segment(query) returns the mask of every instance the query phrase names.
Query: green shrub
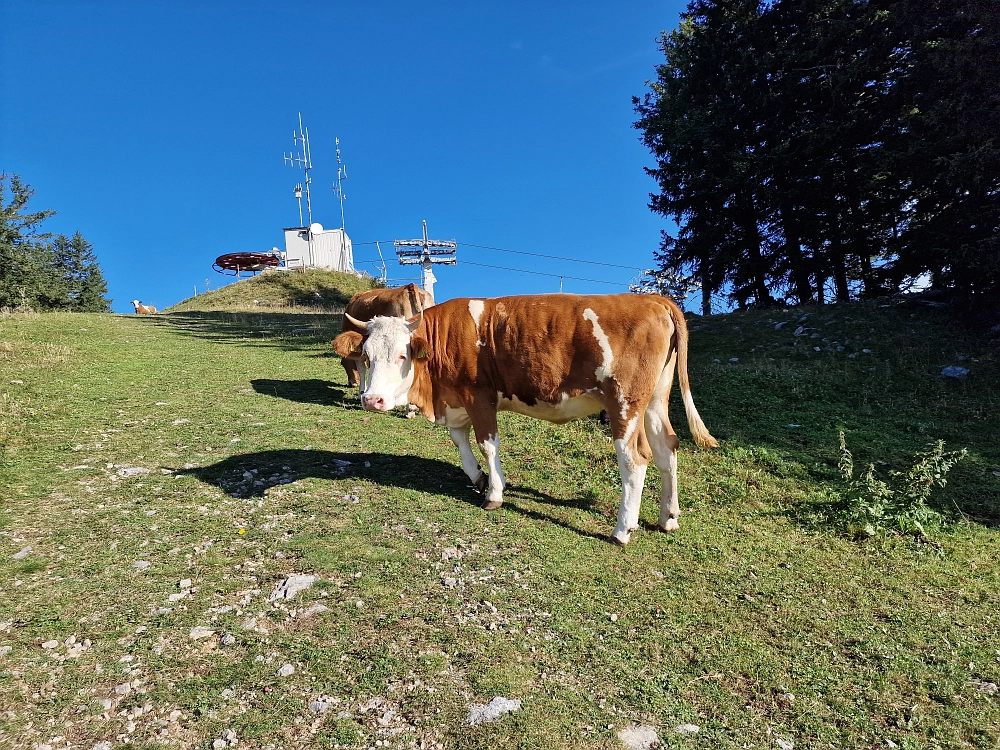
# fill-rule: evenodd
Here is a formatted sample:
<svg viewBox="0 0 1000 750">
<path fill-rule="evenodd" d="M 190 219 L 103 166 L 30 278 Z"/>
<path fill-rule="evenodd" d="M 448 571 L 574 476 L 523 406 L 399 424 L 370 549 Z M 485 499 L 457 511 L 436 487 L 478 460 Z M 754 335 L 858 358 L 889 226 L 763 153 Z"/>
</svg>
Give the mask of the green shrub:
<svg viewBox="0 0 1000 750">
<path fill-rule="evenodd" d="M 843 508 L 839 519 L 850 536 L 866 538 L 887 535 L 891 533 L 909 534 L 927 538 L 927 526 L 941 522 L 941 514 L 926 504 L 934 486 L 945 487 L 947 472 L 959 461 L 967 455 L 967 450 L 945 452 L 943 440 L 930 445 L 926 451 L 915 454 L 910 470 L 902 472 L 891 472 L 888 483 L 875 475 L 874 464 L 870 464 L 865 472 L 855 478 L 852 454 L 847 447 L 844 432 L 839 432 L 840 458 L 838 465 L 846 484 L 842 494 Z"/>
</svg>

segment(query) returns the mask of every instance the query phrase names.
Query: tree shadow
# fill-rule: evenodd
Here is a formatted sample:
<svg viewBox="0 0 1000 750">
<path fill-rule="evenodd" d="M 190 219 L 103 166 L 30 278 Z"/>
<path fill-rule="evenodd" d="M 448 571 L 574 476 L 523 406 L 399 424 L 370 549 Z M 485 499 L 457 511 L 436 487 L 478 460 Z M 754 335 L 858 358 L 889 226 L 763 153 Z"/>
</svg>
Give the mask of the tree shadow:
<svg viewBox="0 0 1000 750">
<path fill-rule="evenodd" d="M 338 386 L 331 381 L 314 378 L 310 379 L 290 380 L 285 380 L 259 378 L 251 380 L 251 385 L 258 394 L 270 396 L 296 402 L 340 406 L 345 408 L 360 407 L 353 389 L 347 389 Z"/>
<path fill-rule="evenodd" d="M 463 503 L 480 506 L 484 499 L 457 465 L 439 460 L 407 455 L 335 452 L 320 450 L 282 449 L 231 456 L 208 466 L 175 470 L 176 475 L 191 476 L 236 498 L 263 497 L 270 488 L 307 478 L 338 479 L 353 477 L 368 480 L 380 485 L 450 496 Z M 592 500 L 587 498 L 560 499 L 530 487 L 509 485 L 505 491 L 505 503 L 498 512 L 514 512 L 531 519 L 553 523 L 584 537 L 607 541 L 608 536 L 593 533 L 569 523 L 557 515 L 522 506 L 518 500 L 560 508 L 580 510 L 595 514 Z"/>
</svg>

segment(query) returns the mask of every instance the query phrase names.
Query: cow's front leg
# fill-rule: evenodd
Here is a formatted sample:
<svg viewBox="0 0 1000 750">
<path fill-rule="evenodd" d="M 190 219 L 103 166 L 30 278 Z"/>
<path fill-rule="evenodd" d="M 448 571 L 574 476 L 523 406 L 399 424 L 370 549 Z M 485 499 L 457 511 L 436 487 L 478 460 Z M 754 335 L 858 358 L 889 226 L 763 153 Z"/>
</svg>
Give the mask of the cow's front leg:
<svg viewBox="0 0 1000 750">
<path fill-rule="evenodd" d="M 485 492 L 487 484 L 487 477 L 483 472 L 472 450 L 470 439 L 470 425 L 463 428 L 449 428 L 451 438 L 459 450 L 463 469 L 480 492 Z"/>
<path fill-rule="evenodd" d="M 487 462 L 487 468 L 489 480 L 489 488 L 486 500 L 482 505 L 483 509 L 492 510 L 500 507 L 503 501 L 503 492 L 505 485 L 505 479 L 499 459 L 499 437 L 495 411 L 485 414 L 472 414 L 470 410 L 477 443 Z"/>
<path fill-rule="evenodd" d="M 367 368 L 363 360 L 359 359 L 357 362 L 358 392 L 359 400 L 361 399 L 367 387 Z"/>
</svg>

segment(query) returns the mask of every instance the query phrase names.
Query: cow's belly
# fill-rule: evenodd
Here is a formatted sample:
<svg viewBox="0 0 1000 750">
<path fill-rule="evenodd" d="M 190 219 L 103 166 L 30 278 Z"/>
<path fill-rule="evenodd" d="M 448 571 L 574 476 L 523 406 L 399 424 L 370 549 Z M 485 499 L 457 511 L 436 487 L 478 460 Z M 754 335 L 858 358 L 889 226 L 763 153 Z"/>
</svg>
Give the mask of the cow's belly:
<svg viewBox="0 0 1000 750">
<path fill-rule="evenodd" d="M 464 428 L 469 426 L 471 421 L 467 411 L 463 408 L 454 408 L 446 405 L 443 415 L 437 416 L 434 423 L 451 428 Z"/>
<path fill-rule="evenodd" d="M 596 399 L 587 394 L 582 394 L 572 397 L 564 393 L 560 401 L 554 402 L 537 401 L 531 405 L 526 404 L 515 396 L 509 399 L 499 395 L 498 409 L 514 412 L 535 418 L 561 424 L 601 411 L 603 407 Z"/>
</svg>

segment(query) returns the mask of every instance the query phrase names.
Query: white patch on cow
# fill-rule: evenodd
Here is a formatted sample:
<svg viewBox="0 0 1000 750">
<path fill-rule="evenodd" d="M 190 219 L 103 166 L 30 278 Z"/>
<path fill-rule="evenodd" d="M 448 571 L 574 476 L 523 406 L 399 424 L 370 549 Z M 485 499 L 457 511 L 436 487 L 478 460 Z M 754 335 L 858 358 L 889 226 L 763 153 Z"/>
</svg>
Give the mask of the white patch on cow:
<svg viewBox="0 0 1000 750">
<path fill-rule="evenodd" d="M 480 320 L 484 310 L 484 300 L 469 300 L 469 311 L 475 323 L 477 334 L 477 346 L 482 347 L 484 344 L 480 336 Z"/>
<path fill-rule="evenodd" d="M 636 414 L 627 424 L 625 432 L 622 441 L 627 445 L 637 426 L 640 415 Z"/>
<path fill-rule="evenodd" d="M 599 382 L 611 377 L 611 370 L 614 358 L 609 340 L 599 323 L 597 314 L 591 308 L 586 308 L 583 314 L 584 319 L 589 321 L 593 324 L 594 334 L 603 353 L 603 363 L 595 369 L 595 377 Z"/>
<path fill-rule="evenodd" d="M 596 399 L 586 393 L 571 397 L 567 394 L 561 394 L 561 400 L 555 403 L 539 401 L 532 405 L 525 404 L 516 395 L 509 399 L 498 392 L 498 410 L 509 411 L 555 423 L 563 423 L 601 411 L 602 407 Z"/>
<path fill-rule="evenodd" d="M 641 496 L 647 469 L 646 464 L 638 464 L 635 457 L 629 448 L 627 440 L 615 440 L 614 445 L 617 456 L 622 483 L 622 497 L 616 526 L 612 536 L 614 540 L 623 545 L 629 542 L 631 532 L 637 528 L 641 501 Z"/>
<path fill-rule="evenodd" d="M 501 503 L 503 490 L 505 486 L 505 479 L 499 459 L 499 440 L 498 435 L 489 435 L 486 441 L 479 443 L 480 448 L 488 463 L 489 489 L 486 502 L 495 503 Z"/>
</svg>

